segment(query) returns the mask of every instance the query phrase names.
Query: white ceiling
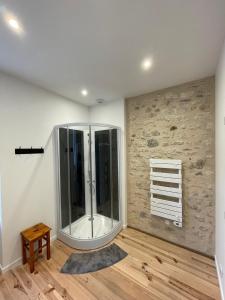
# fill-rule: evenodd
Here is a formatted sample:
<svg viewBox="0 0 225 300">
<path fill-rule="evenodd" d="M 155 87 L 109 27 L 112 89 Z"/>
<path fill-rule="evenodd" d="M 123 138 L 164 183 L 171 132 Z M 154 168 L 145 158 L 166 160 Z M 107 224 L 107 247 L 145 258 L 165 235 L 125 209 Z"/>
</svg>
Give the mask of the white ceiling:
<svg viewBox="0 0 225 300">
<path fill-rule="evenodd" d="M 0 69 L 68 98 L 89 105 L 96 103 L 96 98 L 102 98 L 108 101 L 123 97 L 127 97 L 136 95 L 214 74 L 218 58 L 225 36 L 225 0 L 219 0 L 62 0 L 6 0 L 0 2 L 0 10 L 6 9 L 16 15 L 24 28 L 24 35 L 18 36 L 6 26 L 1 15 L 0 26 Z M 143 72 L 140 67 L 141 62 L 144 57 L 153 57 L 153 68 L 148 72 Z M 79 94 L 82 88 L 88 88 L 89 94 L 86 98 Z"/>
</svg>

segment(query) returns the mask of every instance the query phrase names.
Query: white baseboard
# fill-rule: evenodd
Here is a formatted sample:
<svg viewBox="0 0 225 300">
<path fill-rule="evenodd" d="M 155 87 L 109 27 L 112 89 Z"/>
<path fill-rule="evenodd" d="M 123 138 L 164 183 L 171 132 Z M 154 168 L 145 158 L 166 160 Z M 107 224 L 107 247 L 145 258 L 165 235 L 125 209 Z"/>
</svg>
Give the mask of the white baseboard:
<svg viewBox="0 0 225 300">
<path fill-rule="evenodd" d="M 222 283 L 222 279 L 221 277 L 219 265 L 216 255 L 215 256 L 215 261 L 216 267 L 218 278 L 220 290 L 221 295 L 221 299 L 224 300 L 225 300 L 223 288 Z"/>
<path fill-rule="evenodd" d="M 22 257 L 19 257 L 19 258 L 15 260 L 9 264 L 3 267 L 2 265 L 0 266 L 1 270 L 1 273 L 4 273 L 10 270 L 11 269 L 16 267 L 22 264 Z"/>
<path fill-rule="evenodd" d="M 127 224 L 123 224 L 122 228 L 123 226 L 123 229 L 125 229 L 127 228 Z"/>
<path fill-rule="evenodd" d="M 22 257 L 20 257 L 18 258 L 9 264 L 5 266 L 0 265 L 0 269 L 1 273 L 4 273 L 20 265 L 22 265 Z M 51 236 L 51 243 L 57 239 L 57 235 L 53 235 L 55 236 Z"/>
</svg>

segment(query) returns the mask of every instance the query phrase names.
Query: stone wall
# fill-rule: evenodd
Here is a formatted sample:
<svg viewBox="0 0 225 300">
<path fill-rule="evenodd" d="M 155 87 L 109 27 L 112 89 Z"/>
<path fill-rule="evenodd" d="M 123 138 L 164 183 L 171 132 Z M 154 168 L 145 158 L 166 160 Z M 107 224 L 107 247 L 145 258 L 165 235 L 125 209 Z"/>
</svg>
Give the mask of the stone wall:
<svg viewBox="0 0 225 300">
<path fill-rule="evenodd" d="M 210 255 L 214 255 L 214 213 L 215 209 L 214 186 L 214 77 L 200 80 L 136 97 L 126 99 L 127 154 L 128 164 L 128 225 L 141 230 L 155 235 L 178 244 Z M 181 159 L 183 164 L 182 172 L 183 176 L 183 213 L 184 219 L 182 228 L 175 227 L 171 222 L 167 223 L 165 219 L 150 214 L 150 195 L 149 158 L 170 159 Z"/>
</svg>

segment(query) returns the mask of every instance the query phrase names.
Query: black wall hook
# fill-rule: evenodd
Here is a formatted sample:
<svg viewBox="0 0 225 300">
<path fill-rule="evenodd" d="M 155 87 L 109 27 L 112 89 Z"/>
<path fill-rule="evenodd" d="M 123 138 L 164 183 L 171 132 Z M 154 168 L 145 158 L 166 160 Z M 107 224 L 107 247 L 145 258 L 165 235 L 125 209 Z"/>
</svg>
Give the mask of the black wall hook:
<svg viewBox="0 0 225 300">
<path fill-rule="evenodd" d="M 44 149 L 42 147 L 40 148 L 22 148 L 20 147 L 15 149 L 15 153 L 16 155 L 21 154 L 42 154 L 44 153 Z"/>
</svg>

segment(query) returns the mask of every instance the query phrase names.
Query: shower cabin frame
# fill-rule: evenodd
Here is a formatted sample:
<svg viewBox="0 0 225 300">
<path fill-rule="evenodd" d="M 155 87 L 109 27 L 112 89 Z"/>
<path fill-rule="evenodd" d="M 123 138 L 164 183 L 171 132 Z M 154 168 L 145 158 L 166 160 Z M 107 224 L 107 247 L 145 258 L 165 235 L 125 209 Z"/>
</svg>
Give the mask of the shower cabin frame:
<svg viewBox="0 0 225 300">
<path fill-rule="evenodd" d="M 56 189 L 57 187 L 57 238 L 72 247 L 78 249 L 86 250 L 91 249 L 95 249 L 103 246 L 111 241 L 122 229 L 122 204 L 121 197 L 122 199 L 121 188 L 121 141 L 121 129 L 118 127 L 110 124 L 94 123 L 69 123 L 65 124 L 58 125 L 54 127 L 55 143 L 55 157 L 57 180 Z M 118 224 L 113 227 L 110 232 L 98 237 L 93 237 L 89 239 L 81 238 L 83 239 L 76 238 L 62 230 L 61 209 L 61 192 L 60 169 L 60 154 L 59 131 L 60 128 L 69 128 L 76 126 L 86 126 L 90 128 L 95 126 L 104 128 L 109 126 L 109 129 L 116 129 L 118 134 L 117 139 L 118 163 L 118 198 L 119 206 L 118 204 L 119 215 L 119 219 Z M 92 204 L 93 206 L 93 199 L 91 199 Z M 71 225 L 71 219 L 70 221 L 70 227 Z"/>
</svg>

